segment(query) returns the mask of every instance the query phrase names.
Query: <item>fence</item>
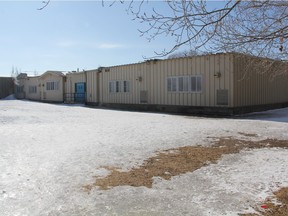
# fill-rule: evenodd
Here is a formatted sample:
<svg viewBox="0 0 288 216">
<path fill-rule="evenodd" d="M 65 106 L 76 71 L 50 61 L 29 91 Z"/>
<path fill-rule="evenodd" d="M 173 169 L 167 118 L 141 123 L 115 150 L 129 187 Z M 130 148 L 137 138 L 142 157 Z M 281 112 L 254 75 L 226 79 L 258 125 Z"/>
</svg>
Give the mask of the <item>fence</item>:
<svg viewBox="0 0 288 216">
<path fill-rule="evenodd" d="M 67 103 L 85 103 L 86 101 L 86 93 L 65 93 L 64 96 L 64 102 Z"/>
</svg>

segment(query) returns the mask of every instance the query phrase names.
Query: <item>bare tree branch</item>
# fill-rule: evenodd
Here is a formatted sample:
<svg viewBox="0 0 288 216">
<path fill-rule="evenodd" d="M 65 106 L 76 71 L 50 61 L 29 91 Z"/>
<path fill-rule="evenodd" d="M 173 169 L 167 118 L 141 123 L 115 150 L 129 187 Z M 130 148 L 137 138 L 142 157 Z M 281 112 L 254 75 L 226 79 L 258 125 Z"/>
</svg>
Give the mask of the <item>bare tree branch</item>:
<svg viewBox="0 0 288 216">
<path fill-rule="evenodd" d="M 47 1 L 42 1 L 43 6 L 39 8 L 38 9 L 38 10 L 42 10 L 47 7 L 50 2 L 50 0 L 45 0 Z"/>
<path fill-rule="evenodd" d="M 208 5 L 209 1 L 175 0 L 167 0 L 163 3 L 170 9 L 170 13 L 157 11 L 156 9 L 151 7 L 150 11 L 143 7 L 143 1 L 136 6 L 137 10 L 134 10 L 135 1 L 130 2 L 129 9 L 134 18 L 147 27 L 139 30 L 141 36 L 145 36 L 150 41 L 162 36 L 167 36 L 174 37 L 175 43 L 170 49 L 160 52 L 156 52 L 156 55 L 165 56 L 170 54 L 180 48 L 187 46 L 194 51 L 198 49 L 212 51 L 231 51 L 246 52 L 254 55 L 281 58 L 287 59 L 288 39 L 288 1 L 282 1 L 259 0 L 251 1 L 232 0 L 224 2 L 218 8 L 212 9 Z"/>
</svg>

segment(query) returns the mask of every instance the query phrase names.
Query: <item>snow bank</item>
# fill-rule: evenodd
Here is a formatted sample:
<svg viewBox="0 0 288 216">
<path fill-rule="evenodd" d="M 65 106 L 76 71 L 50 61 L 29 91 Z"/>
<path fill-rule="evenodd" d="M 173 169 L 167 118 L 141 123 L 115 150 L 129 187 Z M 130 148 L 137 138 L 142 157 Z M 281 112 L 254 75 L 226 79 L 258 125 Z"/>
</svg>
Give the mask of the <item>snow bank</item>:
<svg viewBox="0 0 288 216">
<path fill-rule="evenodd" d="M 284 108 L 282 109 L 278 109 L 261 112 L 257 112 L 248 114 L 241 116 L 241 118 L 249 119 L 262 120 L 269 121 L 286 122 L 287 124 L 288 120 L 288 108 Z"/>
<path fill-rule="evenodd" d="M 174 177 L 170 182 L 155 177 L 154 186 L 150 189 L 143 187 L 136 188 L 128 186 L 118 187 L 105 191 L 94 189 L 88 194 L 82 186 L 93 183 L 101 167 L 109 166 L 127 169 L 140 164 L 146 159 L 152 156 L 156 151 L 190 145 L 211 145 L 214 137 L 229 136 L 246 139 L 262 139 L 269 138 L 288 139 L 288 124 L 284 122 L 261 120 L 262 116 L 252 115 L 239 119 L 209 118 L 161 114 L 115 111 L 72 106 L 48 104 L 16 100 L 2 101 L 0 105 L 0 216 L 21 215 L 37 216 L 55 215 L 70 216 L 86 215 L 158 215 L 195 215 L 199 216 L 220 215 L 236 215 L 240 212 L 252 210 L 252 206 L 271 194 L 273 190 L 280 186 L 288 186 L 288 150 L 280 149 L 260 149 L 233 155 L 227 155 L 218 163 L 204 167 L 194 172 Z M 288 117 L 288 109 L 268 112 L 273 118 L 279 114 Z M 257 137 L 244 137 L 244 134 L 257 134 Z M 103 168 L 100 174 L 105 175 Z"/>
<path fill-rule="evenodd" d="M 15 100 L 16 99 L 14 94 L 12 94 L 8 96 L 0 100 Z"/>
</svg>

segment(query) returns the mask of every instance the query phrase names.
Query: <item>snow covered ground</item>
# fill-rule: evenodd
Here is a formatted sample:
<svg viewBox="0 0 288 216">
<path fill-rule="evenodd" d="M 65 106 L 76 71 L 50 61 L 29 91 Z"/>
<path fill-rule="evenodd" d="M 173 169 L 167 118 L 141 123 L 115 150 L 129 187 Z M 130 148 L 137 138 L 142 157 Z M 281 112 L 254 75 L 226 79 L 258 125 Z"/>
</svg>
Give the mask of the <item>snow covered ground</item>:
<svg viewBox="0 0 288 216">
<path fill-rule="evenodd" d="M 288 109 L 284 109 L 251 114 L 235 118 L 210 118 L 163 114 L 131 112 L 88 108 L 74 105 L 57 105 L 15 100 L 0 100 L 0 216 L 18 215 L 26 216 L 55 215 L 154 215 L 193 215 L 197 216 L 236 215 L 241 212 L 253 212 L 252 206 L 256 205 L 263 200 L 279 187 L 288 186 L 288 150 L 282 149 L 258 149 L 251 151 L 243 151 L 239 154 L 225 155 L 218 163 L 204 167 L 193 172 L 173 177 L 170 182 L 156 177 L 152 188 L 123 186 L 104 191 L 94 188 L 89 194 L 82 187 L 95 182 L 94 176 L 107 174 L 106 169 L 98 169 L 102 166 L 111 166 L 127 169 L 140 164 L 146 159 L 154 155 L 156 151 L 188 145 L 213 145 L 213 137 L 220 137 L 231 136 L 238 138 L 247 139 L 240 133 L 258 134 L 248 139 L 262 139 L 269 138 L 288 139 Z"/>
</svg>

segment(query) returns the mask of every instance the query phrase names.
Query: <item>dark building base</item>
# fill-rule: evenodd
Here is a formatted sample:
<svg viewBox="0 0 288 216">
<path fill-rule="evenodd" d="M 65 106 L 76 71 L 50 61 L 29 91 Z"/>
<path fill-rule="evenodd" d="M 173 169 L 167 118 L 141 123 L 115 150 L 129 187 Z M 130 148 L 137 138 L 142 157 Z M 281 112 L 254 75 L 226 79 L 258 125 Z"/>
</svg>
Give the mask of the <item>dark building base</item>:
<svg viewBox="0 0 288 216">
<path fill-rule="evenodd" d="M 85 105 L 92 106 L 102 108 L 114 109 L 130 111 L 156 112 L 165 113 L 169 113 L 184 114 L 204 116 L 220 116 L 225 117 L 239 115 L 253 112 L 257 112 L 288 107 L 288 102 L 284 103 L 275 104 L 261 105 L 254 106 L 238 107 L 201 107 L 185 106 L 163 105 L 137 104 L 123 104 L 107 103 L 103 104 L 95 103 L 89 103 L 89 102 Z"/>
</svg>

